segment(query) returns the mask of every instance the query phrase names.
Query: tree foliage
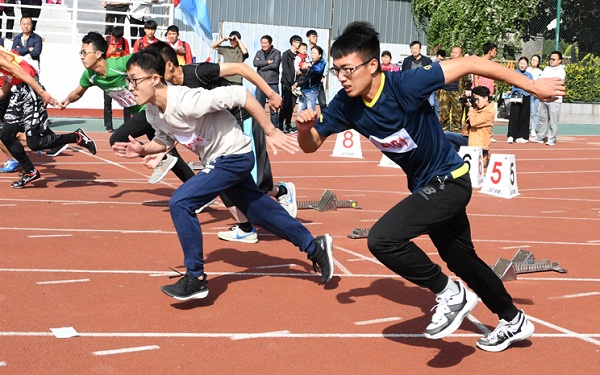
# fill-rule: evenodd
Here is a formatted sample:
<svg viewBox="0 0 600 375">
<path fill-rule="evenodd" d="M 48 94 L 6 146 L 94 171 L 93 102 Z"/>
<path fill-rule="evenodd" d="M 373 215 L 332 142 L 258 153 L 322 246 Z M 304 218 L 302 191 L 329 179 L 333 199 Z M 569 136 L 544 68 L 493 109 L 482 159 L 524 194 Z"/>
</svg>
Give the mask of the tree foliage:
<svg viewBox="0 0 600 375">
<path fill-rule="evenodd" d="M 596 55 L 600 55 L 600 44 L 597 43 L 597 34 L 599 29 L 600 19 L 600 3 L 596 0 L 580 0 L 568 1 L 562 0 L 561 14 L 560 38 L 569 44 L 577 43 L 579 51 L 582 56 L 591 53 Z M 538 35 L 543 35 L 545 39 L 555 40 L 555 28 L 548 30 L 547 26 L 556 19 L 557 13 L 557 0 L 539 0 L 536 11 L 534 16 L 525 26 L 523 37 L 527 40 Z"/>
<path fill-rule="evenodd" d="M 530 19 L 535 13 L 538 0 L 522 0 L 518 1 L 496 0 L 411 0 L 413 13 L 419 25 L 425 30 L 428 40 L 429 50 L 432 51 L 438 48 L 449 49 L 455 45 L 462 46 L 464 51 L 472 51 L 480 55 L 483 44 L 490 41 L 496 43 L 499 47 L 505 46 L 509 49 L 518 48 L 523 30 Z"/>
</svg>

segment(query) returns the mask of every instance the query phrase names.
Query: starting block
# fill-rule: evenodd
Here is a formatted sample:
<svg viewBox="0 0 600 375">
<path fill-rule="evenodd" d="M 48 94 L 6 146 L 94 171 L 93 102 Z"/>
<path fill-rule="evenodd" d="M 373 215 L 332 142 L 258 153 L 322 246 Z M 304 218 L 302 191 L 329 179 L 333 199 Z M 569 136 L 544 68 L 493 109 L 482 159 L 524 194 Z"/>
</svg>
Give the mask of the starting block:
<svg viewBox="0 0 600 375">
<path fill-rule="evenodd" d="M 321 212 L 326 211 L 334 211 L 338 208 L 350 208 L 361 209 L 357 202 L 352 200 L 338 200 L 334 192 L 327 190 L 325 190 L 319 201 L 298 201 L 297 203 L 298 209 L 314 209 Z"/>
<path fill-rule="evenodd" d="M 500 154 L 491 154 L 490 160 L 481 190 L 482 194 L 483 193 L 509 199 L 519 195 L 517 184 L 517 175 L 515 157 L 514 155 Z"/>
<path fill-rule="evenodd" d="M 458 153 L 463 160 L 469 167 L 469 174 L 471 182 L 473 188 L 480 188 L 484 181 L 484 176 L 483 155 L 481 147 L 477 147 L 461 146 Z"/>
<path fill-rule="evenodd" d="M 202 162 L 198 161 L 192 161 L 188 162 L 188 165 L 193 171 L 200 170 L 204 169 Z"/>
<path fill-rule="evenodd" d="M 353 239 L 363 238 L 367 238 L 369 231 L 370 228 L 354 228 L 351 234 L 350 234 L 346 236 Z"/>
<path fill-rule="evenodd" d="M 559 262 L 552 262 L 548 259 L 536 261 L 532 252 L 521 249 L 519 249 L 512 260 L 500 258 L 495 265 L 491 267 L 494 272 L 502 281 L 509 281 L 516 280 L 518 274 L 537 272 L 552 271 L 563 273 L 567 273 L 567 270 L 560 267 Z"/>
</svg>

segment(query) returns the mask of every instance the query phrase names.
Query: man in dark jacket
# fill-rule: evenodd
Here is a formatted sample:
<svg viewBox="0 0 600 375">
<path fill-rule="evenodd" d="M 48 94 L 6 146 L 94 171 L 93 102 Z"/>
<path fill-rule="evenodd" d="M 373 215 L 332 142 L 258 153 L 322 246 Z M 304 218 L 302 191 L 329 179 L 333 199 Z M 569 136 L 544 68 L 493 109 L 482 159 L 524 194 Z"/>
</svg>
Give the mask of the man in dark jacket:
<svg viewBox="0 0 600 375">
<path fill-rule="evenodd" d="M 262 77 L 277 94 L 279 94 L 279 69 L 281 62 L 281 52 L 272 46 L 272 37 L 268 35 L 264 35 L 260 40 L 261 50 L 256 53 L 253 64 L 257 69 L 257 73 Z M 267 99 L 266 95 L 261 91 L 257 89 L 255 96 L 259 103 L 264 107 L 266 103 Z M 279 123 L 277 112 L 271 110 L 270 115 L 271 121 L 276 128 Z"/>
<path fill-rule="evenodd" d="M 295 78 L 294 60 L 297 54 L 298 47 L 302 41 L 301 37 L 297 35 L 293 35 L 290 39 L 290 48 L 282 54 L 281 63 L 282 70 L 281 81 L 283 104 L 279 114 L 279 129 L 287 133 L 293 131 L 291 125 L 291 121 L 295 103 L 295 97 L 292 93 L 291 87 L 294 84 Z"/>
<path fill-rule="evenodd" d="M 418 41 L 414 41 L 410 43 L 411 55 L 404 59 L 402 63 L 402 71 L 410 70 L 429 65 L 432 63 L 432 60 L 426 56 L 422 55 L 421 52 L 422 44 Z"/>
</svg>

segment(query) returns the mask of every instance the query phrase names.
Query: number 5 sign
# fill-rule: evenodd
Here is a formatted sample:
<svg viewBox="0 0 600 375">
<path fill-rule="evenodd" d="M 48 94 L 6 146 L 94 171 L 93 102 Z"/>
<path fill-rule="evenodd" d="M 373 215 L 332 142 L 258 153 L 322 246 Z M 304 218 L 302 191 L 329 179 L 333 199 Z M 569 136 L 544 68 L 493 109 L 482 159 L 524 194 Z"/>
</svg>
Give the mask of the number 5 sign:
<svg viewBox="0 0 600 375">
<path fill-rule="evenodd" d="M 490 160 L 484 180 L 481 192 L 484 193 L 500 197 L 509 199 L 519 195 L 517 184 L 517 177 L 515 157 L 514 155 L 497 154 L 491 154 Z"/>
</svg>

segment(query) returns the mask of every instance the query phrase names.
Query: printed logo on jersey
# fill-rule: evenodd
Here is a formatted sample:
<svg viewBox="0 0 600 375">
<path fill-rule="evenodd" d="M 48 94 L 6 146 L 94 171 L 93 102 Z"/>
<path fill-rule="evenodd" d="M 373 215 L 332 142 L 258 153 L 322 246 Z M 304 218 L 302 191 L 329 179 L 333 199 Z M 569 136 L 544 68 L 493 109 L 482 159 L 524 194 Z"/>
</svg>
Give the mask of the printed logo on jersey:
<svg viewBox="0 0 600 375">
<path fill-rule="evenodd" d="M 184 135 L 174 134 L 174 136 L 180 144 L 192 151 L 196 151 L 198 147 L 203 147 L 207 145 L 208 141 L 202 137 L 198 136 L 194 133 L 190 135 Z"/>
<path fill-rule="evenodd" d="M 423 68 L 426 70 L 430 70 L 431 69 L 431 65 L 428 65 Z"/>
<path fill-rule="evenodd" d="M 106 89 L 106 94 L 116 101 L 119 105 L 125 108 L 132 107 L 137 105 L 135 98 L 132 93 L 128 90 L 124 88 L 118 88 L 114 89 Z"/>
<path fill-rule="evenodd" d="M 405 129 L 401 129 L 401 130 L 383 139 L 380 139 L 374 136 L 370 136 L 369 139 L 379 150 L 387 152 L 398 153 L 405 153 L 410 151 L 418 147 Z"/>
</svg>

